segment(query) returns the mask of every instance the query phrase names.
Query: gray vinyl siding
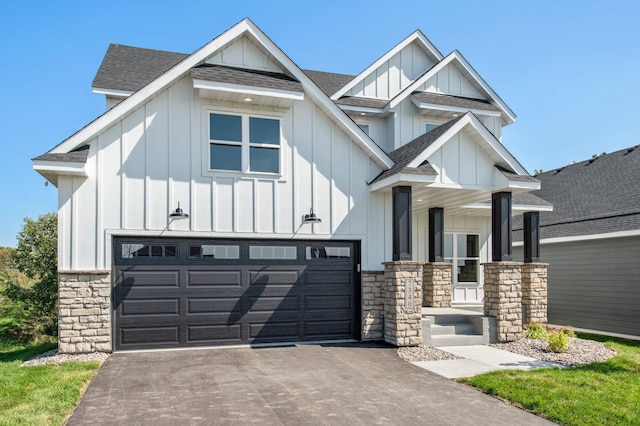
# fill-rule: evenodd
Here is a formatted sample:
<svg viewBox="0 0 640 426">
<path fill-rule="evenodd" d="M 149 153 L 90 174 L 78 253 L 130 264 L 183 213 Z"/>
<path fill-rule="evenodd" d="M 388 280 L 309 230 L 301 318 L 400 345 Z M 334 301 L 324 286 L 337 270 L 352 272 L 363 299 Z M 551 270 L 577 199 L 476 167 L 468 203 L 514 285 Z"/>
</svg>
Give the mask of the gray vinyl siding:
<svg viewBox="0 0 640 426">
<path fill-rule="evenodd" d="M 640 336 L 640 236 L 565 243 L 541 244 L 541 260 L 549 265 L 548 300 L 548 321 L 553 324 Z M 514 260 L 522 261 L 522 248 L 518 247 L 514 249 Z"/>
</svg>

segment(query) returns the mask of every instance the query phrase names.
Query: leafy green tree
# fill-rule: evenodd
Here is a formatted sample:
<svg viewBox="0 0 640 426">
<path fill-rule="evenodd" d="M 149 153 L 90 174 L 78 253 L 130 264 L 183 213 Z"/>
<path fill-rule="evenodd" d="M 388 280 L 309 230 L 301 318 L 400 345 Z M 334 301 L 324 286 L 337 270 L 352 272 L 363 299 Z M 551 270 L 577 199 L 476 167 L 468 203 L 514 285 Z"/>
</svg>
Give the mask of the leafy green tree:
<svg viewBox="0 0 640 426">
<path fill-rule="evenodd" d="M 22 310 L 28 318 L 33 329 L 21 333 L 31 338 L 40 334 L 55 335 L 57 328 L 57 217 L 54 213 L 40 216 L 37 220 L 25 218 L 23 226 L 17 237 L 19 246 L 10 254 L 16 268 L 32 281 L 33 285 L 26 285 L 18 280 L 12 280 L 11 275 L 7 275 L 4 292 L 7 298 L 22 305 Z"/>
</svg>

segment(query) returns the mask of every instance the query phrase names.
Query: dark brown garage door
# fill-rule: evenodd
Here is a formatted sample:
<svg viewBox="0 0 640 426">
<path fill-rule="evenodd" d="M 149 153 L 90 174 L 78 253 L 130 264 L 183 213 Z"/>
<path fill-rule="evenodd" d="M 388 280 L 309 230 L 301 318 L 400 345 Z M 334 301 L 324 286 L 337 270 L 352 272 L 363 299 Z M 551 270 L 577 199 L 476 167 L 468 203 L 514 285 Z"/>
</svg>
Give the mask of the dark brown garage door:
<svg viewBox="0 0 640 426">
<path fill-rule="evenodd" d="M 359 299 L 356 268 L 359 257 L 359 248 L 356 242 L 312 241 L 268 241 L 141 239 L 119 238 L 114 240 L 114 340 L 116 350 L 221 345 L 231 344 L 350 339 L 358 338 Z"/>
</svg>

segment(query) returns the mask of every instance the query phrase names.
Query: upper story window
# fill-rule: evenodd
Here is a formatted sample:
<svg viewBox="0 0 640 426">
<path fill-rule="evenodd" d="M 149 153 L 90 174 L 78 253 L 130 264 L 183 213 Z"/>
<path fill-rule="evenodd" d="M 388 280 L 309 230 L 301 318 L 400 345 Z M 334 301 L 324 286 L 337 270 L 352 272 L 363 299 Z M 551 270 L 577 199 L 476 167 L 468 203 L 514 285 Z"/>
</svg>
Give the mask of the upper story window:
<svg viewBox="0 0 640 426">
<path fill-rule="evenodd" d="M 369 131 L 370 129 L 369 124 L 358 124 L 358 128 L 359 126 L 361 130 L 363 130 L 369 137 L 370 135 Z"/>
<path fill-rule="evenodd" d="M 429 132 L 434 129 L 440 126 L 438 125 L 440 124 L 431 123 L 427 122 L 426 124 L 425 122 L 425 133 Z"/>
<path fill-rule="evenodd" d="M 215 170 L 238 171 L 243 172 L 280 173 L 280 119 L 256 117 L 243 114 L 234 115 L 230 114 L 209 113 L 209 168 Z"/>
</svg>

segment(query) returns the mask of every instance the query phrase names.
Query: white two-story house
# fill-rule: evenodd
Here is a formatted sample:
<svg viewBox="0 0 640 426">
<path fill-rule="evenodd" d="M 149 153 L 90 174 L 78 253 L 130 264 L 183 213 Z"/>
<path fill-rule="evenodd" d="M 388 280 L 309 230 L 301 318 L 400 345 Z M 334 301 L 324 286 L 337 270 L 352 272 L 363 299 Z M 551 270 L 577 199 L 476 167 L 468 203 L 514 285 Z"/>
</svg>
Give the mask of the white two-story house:
<svg viewBox="0 0 640 426">
<path fill-rule="evenodd" d="M 457 50 L 444 56 L 421 32 L 417 30 L 355 76 L 302 69 L 247 18 L 190 55 L 111 44 L 93 83 L 94 93 L 105 95 L 107 111 L 33 162 L 34 168 L 59 189 L 60 351 L 72 352 L 288 341 L 381 338 L 377 315 L 371 320 L 369 296 L 362 288 L 369 275 L 383 270 L 382 262 L 409 260 L 453 263 L 451 291 L 453 306 L 482 304 L 483 297 L 482 263 L 510 256 L 510 235 L 492 239 L 492 199 L 506 204 L 502 216 L 550 209 L 549 204 L 527 193 L 541 186 L 509 152 L 502 140 L 502 128 L 515 122 L 516 115 Z"/>
</svg>

